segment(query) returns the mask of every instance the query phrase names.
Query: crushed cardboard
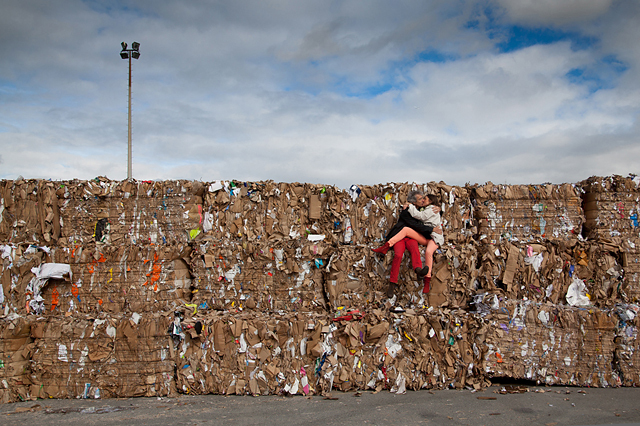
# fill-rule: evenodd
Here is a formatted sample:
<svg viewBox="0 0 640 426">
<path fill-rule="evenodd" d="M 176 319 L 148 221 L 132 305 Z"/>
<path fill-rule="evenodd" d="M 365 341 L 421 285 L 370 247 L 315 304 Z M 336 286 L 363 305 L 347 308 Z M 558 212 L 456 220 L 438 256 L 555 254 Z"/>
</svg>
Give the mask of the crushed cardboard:
<svg viewBox="0 0 640 426">
<path fill-rule="evenodd" d="M 342 190 L 331 186 L 277 182 L 112 181 L 102 176 L 88 181 L 0 180 L 0 251 L 3 267 L 0 277 L 0 402 L 41 398 L 160 396 L 182 393 L 327 395 L 333 390 L 388 390 L 402 395 L 407 389 L 485 387 L 493 376 L 532 380 L 542 383 L 599 386 L 630 386 L 638 384 L 637 315 L 640 270 L 639 197 L 637 177 L 593 177 L 575 184 L 449 186 L 443 182 L 357 186 Z M 382 243 L 412 188 L 438 195 L 446 243 L 435 252 L 430 293 L 425 295 L 408 259 L 403 262 L 395 305 L 403 308 L 395 313 L 385 295 L 391 258 L 370 251 Z M 39 281 L 38 292 L 33 291 L 38 269 L 52 265 L 68 265 L 69 274 Z M 582 306 L 569 306 L 566 294 L 580 282 Z"/>
</svg>

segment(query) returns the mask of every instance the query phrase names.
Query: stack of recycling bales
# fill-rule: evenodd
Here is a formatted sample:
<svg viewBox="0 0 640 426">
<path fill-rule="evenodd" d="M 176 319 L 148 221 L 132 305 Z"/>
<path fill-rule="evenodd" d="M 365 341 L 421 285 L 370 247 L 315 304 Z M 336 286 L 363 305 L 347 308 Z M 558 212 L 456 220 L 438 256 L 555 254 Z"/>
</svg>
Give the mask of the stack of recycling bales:
<svg viewBox="0 0 640 426">
<path fill-rule="evenodd" d="M 596 184 L 450 186 L 443 183 L 354 186 L 345 191 L 329 186 L 294 183 L 216 181 L 118 182 L 100 178 L 88 181 L 55 182 L 30 180 L 0 181 L 0 236 L 3 338 L 1 361 L 12 368 L 2 371 L 2 401 L 46 397 L 115 397 L 182 393 L 291 394 L 320 394 L 336 389 L 387 389 L 401 394 L 406 389 L 484 387 L 490 378 L 508 377 L 557 384 L 603 386 L 637 384 L 635 322 L 633 252 L 638 234 L 615 240 L 581 236 L 583 215 L 578 194 L 595 192 Z M 405 308 L 403 313 L 391 312 L 385 295 L 392 255 L 375 255 L 370 249 L 382 243 L 412 188 L 437 195 L 442 212 L 445 244 L 435 252 L 431 293 L 424 295 L 407 258 L 401 267 L 400 286 L 395 303 Z M 638 205 L 624 207 L 632 221 Z M 592 182 L 612 182 L 619 178 L 591 178 Z M 638 189 L 625 180 L 626 194 Z M 608 209 L 598 198 L 595 209 Z M 50 269 L 65 273 L 46 275 Z"/>
<path fill-rule="evenodd" d="M 474 187 L 474 200 L 477 204 L 478 233 L 480 262 L 473 305 L 483 322 L 482 343 L 482 369 L 489 377 L 506 377 L 555 384 L 609 386 L 618 384 L 618 371 L 612 371 L 616 317 L 611 315 L 611 308 L 622 300 L 619 288 L 618 260 L 596 241 L 584 240 L 581 234 L 584 217 L 582 212 L 579 185 L 516 185 L 512 186 L 488 184 Z"/>
<path fill-rule="evenodd" d="M 607 251 L 609 256 L 617 258 L 617 262 L 606 262 L 608 275 L 617 277 L 616 289 L 622 297 L 615 309 L 619 319 L 615 340 L 616 341 L 615 360 L 623 385 L 637 385 L 640 381 L 640 363 L 637 358 L 640 354 L 640 345 L 636 338 L 638 305 L 640 298 L 640 230 L 638 223 L 638 214 L 640 210 L 640 177 L 631 177 L 612 176 L 608 177 L 592 177 L 581 183 L 583 190 L 583 204 L 586 218 L 585 227 L 585 235 L 596 242 Z"/>
</svg>

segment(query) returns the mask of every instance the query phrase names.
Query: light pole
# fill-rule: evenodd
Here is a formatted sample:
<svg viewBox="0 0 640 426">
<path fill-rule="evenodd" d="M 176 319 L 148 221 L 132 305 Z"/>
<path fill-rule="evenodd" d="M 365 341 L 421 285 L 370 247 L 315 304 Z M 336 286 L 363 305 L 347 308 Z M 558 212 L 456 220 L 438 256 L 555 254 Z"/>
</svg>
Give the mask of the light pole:
<svg viewBox="0 0 640 426">
<path fill-rule="evenodd" d="M 129 72 L 128 95 L 128 160 L 127 179 L 132 180 L 132 137 L 131 114 L 131 87 L 132 83 L 131 72 L 131 58 L 138 59 L 140 55 L 139 51 L 140 43 L 136 42 L 132 43 L 131 49 L 127 49 L 127 43 L 123 42 L 121 43 L 122 49 L 120 55 L 122 59 L 129 59 Z"/>
</svg>

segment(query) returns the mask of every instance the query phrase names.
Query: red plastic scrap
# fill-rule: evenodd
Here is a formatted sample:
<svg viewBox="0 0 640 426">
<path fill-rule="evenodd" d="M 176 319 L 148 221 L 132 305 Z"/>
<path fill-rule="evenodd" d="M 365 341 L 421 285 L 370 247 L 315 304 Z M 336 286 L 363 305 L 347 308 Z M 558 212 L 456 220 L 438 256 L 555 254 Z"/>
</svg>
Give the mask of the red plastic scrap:
<svg viewBox="0 0 640 426">
<path fill-rule="evenodd" d="M 350 321 L 355 319 L 359 319 L 363 317 L 363 314 L 357 309 L 353 310 L 349 310 L 340 316 L 334 317 L 333 321 Z"/>
</svg>

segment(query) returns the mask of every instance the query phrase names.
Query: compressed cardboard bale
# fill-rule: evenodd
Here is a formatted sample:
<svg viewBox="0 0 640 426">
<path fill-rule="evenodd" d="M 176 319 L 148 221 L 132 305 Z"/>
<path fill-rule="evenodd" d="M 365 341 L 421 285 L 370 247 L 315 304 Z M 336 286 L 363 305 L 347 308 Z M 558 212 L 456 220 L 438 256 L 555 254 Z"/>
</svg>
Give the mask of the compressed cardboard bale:
<svg viewBox="0 0 640 426">
<path fill-rule="evenodd" d="M 468 192 L 465 188 L 447 185 L 443 182 L 430 182 L 426 184 L 392 183 L 373 186 L 352 186 L 342 197 L 334 196 L 337 200 L 331 203 L 332 211 L 343 229 L 343 235 L 340 242 L 358 244 L 377 244 L 385 238 L 389 230 L 396 222 L 403 205 L 406 201 L 408 193 L 412 190 L 420 190 L 427 194 L 433 194 L 438 197 L 443 217 L 444 234 L 446 241 L 454 242 L 473 235 L 472 225 L 473 213 Z M 345 232 L 349 225 L 351 229 L 350 236 Z"/>
<path fill-rule="evenodd" d="M 278 240 L 286 236 L 294 239 L 319 230 L 317 223 L 323 223 L 317 219 L 309 219 L 309 200 L 312 195 L 319 201 L 314 205 L 315 216 L 322 216 L 320 198 L 324 199 L 326 194 L 317 194 L 318 190 L 313 185 L 296 183 L 288 184 L 283 183 L 277 184 L 271 181 L 263 182 L 245 183 L 216 181 L 206 185 L 203 232 L 211 232 L 214 237 L 219 239 L 223 237 L 237 240 L 250 242 L 262 239 Z"/>
<path fill-rule="evenodd" d="M 470 300 L 470 296 L 474 293 L 477 283 L 478 272 L 476 260 L 478 245 L 470 238 L 466 244 L 447 245 L 443 249 L 439 249 L 434 255 L 433 271 L 427 300 L 429 305 L 435 307 L 466 308 Z"/>
<path fill-rule="evenodd" d="M 4 403 L 20 401 L 31 399 L 30 386 L 27 371 L 32 342 L 30 335 L 30 323 L 24 318 L 19 317 L 11 320 L 7 319 L 0 319 L 0 403 Z"/>
<path fill-rule="evenodd" d="M 203 187 L 201 183 L 185 181 L 147 182 L 111 181 L 105 178 L 96 178 L 96 180 L 75 182 L 71 185 L 65 186 L 64 191 L 59 191 L 62 202 L 60 209 L 63 225 L 62 236 L 84 243 L 91 241 L 106 244 L 139 243 L 168 244 L 187 243 L 198 233 L 202 226 Z"/>
<path fill-rule="evenodd" d="M 25 314 L 28 308 L 28 304 L 32 298 L 31 295 L 30 284 L 35 275 L 32 271 L 33 268 L 38 268 L 41 264 L 50 262 L 51 258 L 48 253 L 46 247 L 39 247 L 27 243 L 17 244 L 9 243 L 8 245 L 0 244 L 0 249 L 2 252 L 2 262 L 3 268 L 0 277 L 0 285 L 3 289 L 0 293 L 0 304 L 2 308 L 1 314 L 7 315 L 10 312 L 16 314 Z"/>
<path fill-rule="evenodd" d="M 171 358 L 170 339 L 167 335 L 168 320 L 162 314 L 140 316 L 133 314 L 131 318 L 119 316 L 100 319 L 77 319 L 66 317 L 52 317 L 34 322 L 31 332 L 35 342 L 30 369 L 30 382 L 37 388 L 41 389 L 44 395 L 58 398 L 89 397 L 95 398 L 103 397 L 163 396 L 175 394 L 174 368 L 176 362 Z"/>
<path fill-rule="evenodd" d="M 536 185 L 495 185 L 489 182 L 484 185 L 468 186 L 476 207 L 475 216 L 478 222 L 478 232 L 480 240 L 490 244 L 495 244 L 502 241 L 539 242 L 546 240 L 565 240 L 577 238 L 580 233 L 584 217 L 581 206 L 580 189 L 574 185 L 566 183 L 559 185 L 548 184 Z"/>
<path fill-rule="evenodd" d="M 574 280 L 579 280 L 584 284 L 590 303 L 600 307 L 611 306 L 621 297 L 620 292 L 621 268 L 617 260 L 617 256 L 599 244 L 586 241 L 579 242 L 571 240 L 567 243 L 560 241 L 546 241 L 539 243 L 502 242 L 495 245 L 479 245 L 480 266 L 474 293 L 479 294 L 489 292 L 510 299 L 532 300 L 540 303 L 549 302 L 561 304 L 566 303 L 567 292 Z"/>
<path fill-rule="evenodd" d="M 397 302 L 403 306 L 417 308 L 426 305 L 460 307 L 465 306 L 474 280 L 476 267 L 474 258 L 476 245 L 470 243 L 465 245 L 449 246 L 435 253 L 431 285 L 431 290 L 428 295 L 422 293 L 424 285 L 423 280 L 418 278 L 413 270 L 409 253 L 405 251 L 400 269 L 398 285 L 396 292 Z M 393 260 L 392 250 L 385 257 L 372 252 L 369 247 L 353 246 L 342 246 L 334 252 L 325 270 L 325 292 L 332 308 L 347 307 L 360 308 L 383 301 L 386 297 L 386 290 L 389 283 L 391 264 Z M 421 247 L 421 260 L 424 261 L 424 249 Z"/>
<path fill-rule="evenodd" d="M 361 308 L 380 300 L 388 282 L 388 271 L 386 263 L 382 264 L 368 246 L 340 246 L 333 254 L 323 269 L 324 277 L 324 290 L 332 310 L 345 307 L 350 308 Z"/>
<path fill-rule="evenodd" d="M 184 304 L 190 297 L 190 277 L 182 270 L 176 255 L 178 251 L 168 246 L 98 246 L 91 243 L 87 246 L 59 247 L 52 248 L 31 246 L 2 246 L 6 255 L 3 260 L 4 269 L 2 275 L 2 302 L 13 312 L 21 314 L 38 314 L 55 315 L 78 312 L 85 313 L 171 310 Z M 33 269 L 51 263 L 68 266 L 71 272 L 63 277 L 57 277 L 46 280 L 34 295 L 32 284 L 34 277 Z M 40 308 L 33 304 L 35 297 L 44 297 L 44 302 Z"/>
<path fill-rule="evenodd" d="M 193 252 L 190 267 L 193 274 L 193 294 L 192 303 L 197 305 L 199 309 L 248 309 L 264 311 L 284 310 L 291 311 L 323 311 L 325 306 L 320 268 L 327 260 L 322 258 L 328 255 L 316 246 L 311 246 L 306 242 L 292 242 L 250 251 L 246 258 L 233 255 L 239 252 L 223 243 L 203 245 L 200 249 Z"/>
<path fill-rule="evenodd" d="M 585 223 L 585 235 L 592 239 L 601 240 L 609 240 L 616 237 L 629 238 L 627 237 L 637 238 L 640 234 L 640 228 L 638 224 L 638 214 L 640 210 L 640 178 L 631 176 L 625 177 L 615 175 L 607 177 L 594 176 L 578 184 L 583 190 L 582 196 L 583 206 L 586 218 Z"/>
<path fill-rule="evenodd" d="M 86 246 L 76 246 L 70 251 L 56 251 L 56 260 L 70 262 L 74 280 L 64 292 L 59 291 L 61 300 L 59 311 L 91 313 L 106 312 L 117 313 L 122 311 L 131 312 L 148 312 L 162 310 L 172 310 L 188 301 L 190 297 L 190 276 L 184 273 L 179 258 L 180 247 L 149 245 L 138 246 L 126 245 L 118 247 L 90 244 Z M 49 299 L 45 297 L 45 303 L 50 306 Z"/>
<path fill-rule="evenodd" d="M 173 333 L 175 350 L 180 355 L 177 367 L 178 377 L 178 389 L 183 393 L 252 394 L 315 394 L 318 388 L 307 378 L 307 386 L 304 385 L 304 377 L 312 375 L 314 356 L 307 343 L 318 342 L 323 324 L 327 324 L 326 317 L 311 313 L 291 315 L 267 315 L 257 312 L 228 314 L 212 311 L 203 315 L 175 317 Z"/>
<path fill-rule="evenodd" d="M 327 194 L 310 185 L 295 184 L 276 184 L 272 182 L 246 183 L 216 181 L 208 185 L 205 196 L 204 233 L 196 238 L 197 248 L 193 254 L 190 266 L 194 276 L 194 303 L 199 306 L 219 309 L 298 310 L 317 310 L 325 308 L 321 281 L 315 272 L 317 259 L 328 258 L 329 236 L 321 233 L 317 220 L 308 221 L 308 199 L 312 194 L 318 201 L 314 216 L 322 215 L 320 202 Z"/>
<path fill-rule="evenodd" d="M 549 385 L 565 385 L 607 387 L 617 384 L 617 373 L 612 369 L 614 329 L 615 319 L 611 317 L 611 312 L 594 308 L 587 310 L 557 305 L 518 301 L 505 301 L 493 307 L 490 313 L 482 316 L 483 326 L 477 343 L 482 356 L 482 368 L 488 377 L 504 377 L 522 380 L 530 380 Z"/>
<path fill-rule="evenodd" d="M 477 370 L 473 347 L 473 337 L 476 331 L 475 319 L 464 311 L 443 309 L 438 311 L 431 309 L 417 311 L 409 310 L 403 315 L 392 314 L 392 320 L 396 324 L 393 330 L 389 330 L 384 347 L 386 385 L 393 391 L 402 393 L 403 388 L 416 390 L 428 388 L 457 388 L 472 387 L 478 389 L 486 385 L 484 378 Z"/>
<path fill-rule="evenodd" d="M 579 183 L 583 191 L 582 197 L 586 218 L 584 234 L 590 239 L 602 244 L 611 252 L 617 254 L 617 260 L 623 270 L 611 271 L 620 274 L 622 281 L 620 290 L 627 302 L 633 302 L 638 300 L 640 292 L 640 286 L 638 282 L 638 274 L 640 270 L 640 245 L 640 228 L 638 224 L 638 214 L 640 210 L 640 178 L 632 176 L 626 177 L 616 175 L 605 177 L 594 176 Z"/>
<path fill-rule="evenodd" d="M 53 182 L 42 180 L 27 180 L 22 179 L 14 181 L 0 181 L 0 241 L 17 243 L 37 240 L 46 243 L 54 243 L 60 235 L 60 229 L 58 221 L 58 206 L 55 186 Z"/>
<path fill-rule="evenodd" d="M 615 353 L 614 362 L 619 378 L 620 385 L 625 386 L 636 386 L 640 385 L 640 354 L 638 336 L 638 332 L 640 307 L 635 304 L 620 304 L 616 306 L 615 311 L 618 320 L 614 342 Z"/>
<path fill-rule="evenodd" d="M 449 244 L 464 243 L 477 232 L 477 226 L 475 225 L 474 210 L 470 193 L 469 188 L 448 185 L 443 182 L 436 183 L 431 182 L 423 186 L 424 194 L 433 194 L 437 196 L 440 201 L 444 234 L 445 239 Z"/>
<path fill-rule="evenodd" d="M 620 254 L 622 258 L 621 264 L 622 268 L 622 283 L 623 291 L 627 301 L 630 302 L 637 303 L 640 299 L 640 238 L 627 238 L 622 242 Z M 612 274 L 616 274 L 620 272 L 617 268 L 612 271 Z"/>
</svg>

